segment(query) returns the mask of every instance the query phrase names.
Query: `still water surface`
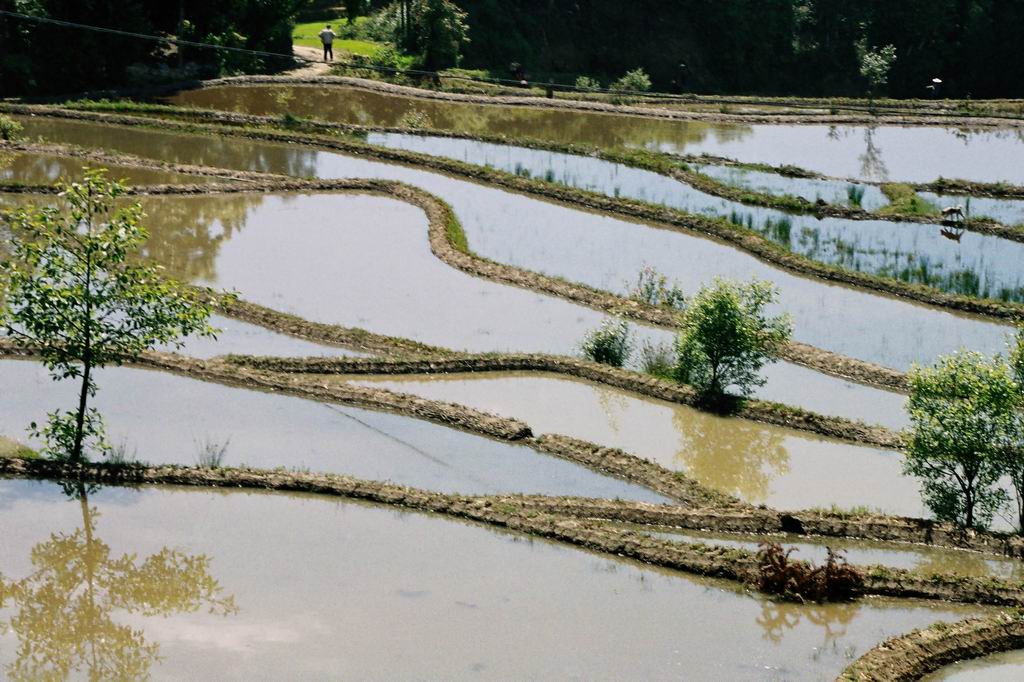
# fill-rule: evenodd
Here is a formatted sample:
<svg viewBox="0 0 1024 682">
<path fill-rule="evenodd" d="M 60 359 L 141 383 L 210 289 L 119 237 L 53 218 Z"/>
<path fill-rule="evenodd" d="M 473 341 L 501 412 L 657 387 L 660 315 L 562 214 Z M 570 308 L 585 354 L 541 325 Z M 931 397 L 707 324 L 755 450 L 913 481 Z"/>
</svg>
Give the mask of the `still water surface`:
<svg viewBox="0 0 1024 682">
<path fill-rule="evenodd" d="M 534 678 L 796 680 L 832 679 L 853 659 L 887 637 L 940 620 L 957 620 L 982 609 L 872 598 L 851 604 L 812 606 L 777 604 L 724 583 L 694 578 L 434 516 L 308 496 L 172 489 L 104 489 L 81 502 L 66 500 L 57 484 L 0 480 L 0 516 L 5 531 L 0 580 L 16 588 L 0 608 L 0 669 L 10 675 L 27 669 L 32 677 L 66 666 L 83 678 L 101 668 L 161 679 L 347 678 L 356 679 L 530 679 Z"/>
</svg>

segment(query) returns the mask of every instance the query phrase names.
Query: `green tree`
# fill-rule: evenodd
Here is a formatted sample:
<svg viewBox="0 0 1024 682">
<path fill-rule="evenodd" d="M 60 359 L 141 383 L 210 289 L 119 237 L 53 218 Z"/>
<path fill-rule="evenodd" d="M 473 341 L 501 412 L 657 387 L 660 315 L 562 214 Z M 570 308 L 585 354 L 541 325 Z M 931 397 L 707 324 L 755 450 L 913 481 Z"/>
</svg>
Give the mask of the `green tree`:
<svg viewBox="0 0 1024 682">
<path fill-rule="evenodd" d="M 859 47 L 860 61 L 859 72 L 868 81 L 868 95 L 873 96 L 878 94 L 881 88 L 888 83 L 889 74 L 896 61 L 897 55 L 896 48 L 892 45 L 887 45 L 878 49 L 868 50 L 864 44 Z"/>
<path fill-rule="evenodd" d="M 357 18 L 366 13 L 366 0 L 345 0 L 345 11 L 348 25 L 354 25 Z"/>
<path fill-rule="evenodd" d="M 905 436 L 906 450 L 904 472 L 921 479 L 922 494 L 925 502 L 939 520 L 952 522 L 968 527 L 986 527 L 1005 499 L 1005 493 L 997 484 L 1005 469 L 1005 456 L 1017 436 L 1019 420 L 1020 391 L 1007 362 L 1001 357 L 990 360 L 975 352 L 963 351 L 940 359 L 934 367 L 913 367 L 909 375 L 910 395 L 907 407 L 911 424 Z"/>
<path fill-rule="evenodd" d="M 116 209 L 115 205 L 126 190 L 122 183 L 107 183 L 104 170 L 87 170 L 83 183 L 57 183 L 65 207 L 23 209 L 10 216 L 13 240 L 10 258 L 0 265 L 0 279 L 6 304 L 0 312 L 0 326 L 10 336 L 35 348 L 55 380 L 80 379 L 79 401 L 76 411 L 50 413 L 46 427 L 33 429 L 47 441 L 46 455 L 81 462 L 88 443 L 105 452 L 102 418 L 87 402 L 97 391 L 94 369 L 129 361 L 158 344 L 169 343 L 180 346 L 179 338 L 192 334 L 212 337 L 216 331 L 208 325 L 213 292 L 197 293 L 162 277 L 159 267 L 131 260 L 149 236 L 141 225 L 142 209 L 139 203 Z"/>
<path fill-rule="evenodd" d="M 716 402 L 730 389 L 737 390 L 741 396 L 747 396 L 766 381 L 758 375 L 762 367 L 773 360 L 791 336 L 792 326 L 788 315 L 768 316 L 764 310 L 777 298 L 776 289 L 770 283 L 755 280 L 745 284 L 716 279 L 712 285 L 701 289 L 688 304 L 681 318 L 681 331 L 676 342 L 677 356 L 676 376 L 681 381 L 695 386 L 707 402 Z"/>
<path fill-rule="evenodd" d="M 1015 342 L 1010 344 L 1009 355 L 1010 364 L 1018 390 L 1018 403 L 1016 409 L 1016 430 L 1011 442 L 1004 452 L 1002 462 L 1003 473 L 1010 479 L 1013 490 L 1018 523 L 1018 531 L 1024 535 L 1024 326 L 1017 331 Z"/>
<path fill-rule="evenodd" d="M 460 62 L 462 49 L 469 41 L 469 30 L 467 22 L 467 13 L 450 0 L 419 0 L 415 6 L 414 15 L 415 28 L 417 35 L 416 41 L 423 65 L 427 70 L 440 70 L 457 66 Z"/>
</svg>

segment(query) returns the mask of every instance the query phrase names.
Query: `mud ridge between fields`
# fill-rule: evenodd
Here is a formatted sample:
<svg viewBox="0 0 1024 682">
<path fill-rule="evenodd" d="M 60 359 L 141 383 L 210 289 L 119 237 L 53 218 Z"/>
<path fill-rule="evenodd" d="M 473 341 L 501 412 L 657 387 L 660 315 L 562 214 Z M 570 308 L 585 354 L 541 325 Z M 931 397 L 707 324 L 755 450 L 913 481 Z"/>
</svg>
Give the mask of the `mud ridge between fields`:
<svg viewBox="0 0 1024 682">
<path fill-rule="evenodd" d="M 978 658 L 997 653 L 1024 648 L 1024 616 L 1019 613 L 1004 613 L 988 618 L 970 618 L 952 624 L 940 623 L 889 639 L 870 650 L 846 669 L 839 678 L 839 682 L 910 682 L 959 661 Z"/>
<path fill-rule="evenodd" d="M 692 574 L 749 583 L 757 570 L 755 554 L 742 550 L 675 542 L 654 538 L 638 532 L 616 529 L 576 516 L 559 516 L 529 508 L 530 496 L 471 496 L 449 495 L 345 476 L 231 468 L 204 469 L 184 467 L 132 465 L 122 466 L 100 465 L 74 466 L 50 460 L 11 458 L 0 459 L 0 476 L 56 480 L 72 480 L 111 485 L 161 485 L 289 491 L 355 499 L 460 518 L 575 545 L 606 554 L 623 557 Z M 957 576 L 918 576 L 890 568 L 891 578 L 881 581 L 873 577 L 879 567 L 857 567 L 865 577 L 863 594 L 1004 606 L 1024 606 L 1023 586 L 992 578 L 964 578 Z M 555 500 L 566 506 L 591 502 L 584 498 L 541 498 L 547 501 Z"/>
</svg>

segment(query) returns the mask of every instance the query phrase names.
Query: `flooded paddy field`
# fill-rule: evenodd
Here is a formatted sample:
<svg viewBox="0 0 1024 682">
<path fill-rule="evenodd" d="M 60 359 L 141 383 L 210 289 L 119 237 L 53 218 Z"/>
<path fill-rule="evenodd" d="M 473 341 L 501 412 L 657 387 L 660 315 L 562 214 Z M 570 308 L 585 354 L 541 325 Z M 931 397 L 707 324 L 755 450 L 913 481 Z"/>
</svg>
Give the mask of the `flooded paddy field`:
<svg viewBox="0 0 1024 682">
<path fill-rule="evenodd" d="M 831 680 L 854 658 L 887 637 L 940 620 L 954 621 L 983 609 L 873 598 L 850 604 L 800 605 L 777 603 L 718 582 L 691 578 L 546 542 L 417 513 L 303 496 L 143 488 L 105 488 L 80 500 L 67 500 L 57 484 L 0 480 L 5 539 L 0 581 L 18 587 L 0 607 L 0 622 L 11 625 L 0 633 L 0 668 L 9 674 L 28 669 L 36 673 L 66 666 L 87 676 L 91 665 L 131 666 L 158 679 L 335 676 L 365 679 L 436 678 L 736 679 Z M 114 591 L 109 580 L 128 576 L 135 590 Z M 89 620 L 67 617 L 85 603 L 92 603 Z M 65 572 L 75 565 L 90 565 L 92 573 Z"/>
<path fill-rule="evenodd" d="M 1003 199 L 987 197 L 968 196 L 957 194 L 939 194 L 927 192 L 918 192 L 921 197 L 941 208 L 945 208 L 960 205 L 971 217 L 987 217 L 1007 225 L 1024 225 L 1024 200 L 1016 199 Z"/>
<path fill-rule="evenodd" d="M 421 210 L 389 198 L 326 193 L 322 194 L 256 194 L 143 197 L 150 236 L 146 254 L 166 267 L 170 275 L 191 282 L 239 292 L 244 299 L 315 321 L 352 326 L 450 348 L 474 351 L 516 351 L 575 354 L 582 337 L 602 321 L 604 314 L 568 301 L 466 275 L 441 262 L 429 250 L 426 218 Z M 769 384 L 758 391 L 760 397 L 852 419 L 898 427 L 903 425 L 902 397 L 826 375 L 786 362 L 769 367 Z M 231 344 L 196 339 L 186 348 L 201 348 L 204 355 L 229 353 L 265 354 L 260 345 L 236 345 L 229 328 L 222 340 Z M 285 338 L 286 355 L 331 355 L 332 351 Z M 671 344 L 672 332 L 638 325 L 636 335 L 654 343 Z M 21 195 L 0 195 L 0 205 L 22 205 L 36 199 Z"/>
<path fill-rule="evenodd" d="M 94 402 L 107 418 L 109 442 L 139 460 L 157 464 L 196 465 L 211 451 L 223 449 L 221 465 L 339 473 L 448 493 L 481 494 L 520 492 L 665 502 L 665 498 L 641 487 L 615 479 L 523 446 L 497 441 L 414 418 L 231 387 L 148 370 L 109 367 L 99 372 L 98 381 L 102 388 Z M 43 366 L 31 361 L 0 360 L 0 385 L 18 389 L 0 391 L 0 433 L 19 438 L 33 421 L 42 422 L 53 406 L 73 404 L 76 388 L 71 382 L 53 383 Z M 36 446 L 35 440 L 25 438 L 25 445 Z"/>
<path fill-rule="evenodd" d="M 30 185 L 51 184 L 62 178 L 66 180 L 77 181 L 82 179 L 84 166 L 92 165 L 85 159 L 47 154 L 0 149 L 0 182 L 16 183 Z M 217 181 L 213 178 L 202 178 L 175 172 L 110 164 L 104 164 L 110 178 L 123 180 L 128 184 L 146 185 L 179 184 Z"/>
<path fill-rule="evenodd" d="M 694 166 L 694 170 L 729 186 L 777 196 L 788 195 L 799 197 L 811 202 L 822 200 L 833 205 L 861 208 L 867 211 L 875 211 L 888 205 L 890 201 L 877 185 L 866 184 L 834 179 L 788 177 L 780 174 L 727 165 L 703 164 Z"/>
<path fill-rule="evenodd" d="M 390 186 L 379 194 L 260 182 L 251 188 L 294 190 L 140 197 L 151 237 L 143 253 L 182 281 L 238 292 L 244 302 L 232 313 L 269 327 L 219 316 L 220 340 L 186 339 L 182 358 L 148 360 L 170 370 L 103 368 L 95 405 L 105 414 L 117 457 L 204 468 L 198 471 L 118 469 L 123 480 L 315 490 L 378 500 L 377 506 L 336 498 L 163 486 L 88 490 L 83 480 L 105 480 L 104 468 L 53 484 L 0 479 L 0 515 L 5 527 L 0 575 L 0 675 L 38 677 L 52 667 L 88 677 L 99 663 L 159 678 L 230 677 L 701 679 L 833 679 L 851 662 L 893 634 L 996 610 L 942 600 L 1014 603 L 1023 575 L 1017 539 L 981 533 L 959 541 L 988 555 L 956 550 L 951 529 L 928 521 L 915 478 L 902 476 L 902 453 L 853 443 L 896 443 L 891 434 L 765 406 L 742 414 L 849 438 L 849 442 L 640 397 L 641 391 L 685 403 L 691 393 L 564 359 L 550 366 L 566 375 L 507 372 L 441 375 L 444 367 L 487 369 L 532 361 L 414 349 L 398 339 L 363 344 L 386 357 L 372 366 L 316 363 L 284 357 L 363 355 L 272 331 L 310 332 L 310 338 L 361 338 L 337 325 L 473 353 L 578 354 L 578 342 L 606 316 L 569 298 L 611 310 L 613 303 L 540 282 L 527 270 L 627 296 L 643 268 L 655 268 L 690 294 L 717 277 L 769 280 L 782 291 L 774 311 L 792 314 L 796 341 L 900 370 L 962 348 L 1000 352 L 1011 326 L 791 273 L 714 239 L 555 203 L 416 166 L 377 161 L 365 145 L 346 155 L 298 145 L 22 116 L 28 135 L 170 162 L 328 179 L 365 178 L 405 182 L 450 204 L 474 253 L 495 263 L 455 259 L 437 243 L 439 208 Z M 961 134 L 942 129 L 687 124 L 632 117 L 476 106 L 445 123 L 442 103 L 432 124 L 475 125 L 488 134 L 532 126 L 523 136 L 592 143 L 608 131 L 617 145 L 729 156 L 771 164 L 793 163 L 838 177 L 918 182 L 917 173 L 1020 182 L 1017 163 L 1022 142 L 1000 130 Z M 871 273 L 927 261 L 932 270 L 979 272 L 979 288 L 1012 289 L 1021 273 L 1019 245 L 969 235 L 951 248 L 931 235 L 934 225 L 789 216 L 711 197 L 675 180 L 595 159 L 449 139 L 371 134 L 370 141 L 733 220 L 809 257 Z M 795 557 L 822 562 L 826 545 L 844 548 L 850 561 L 913 571 L 897 589 L 884 571 L 871 573 L 866 593 L 900 595 L 829 604 L 783 603 L 765 597 L 728 549 L 753 550 L 765 538 L 799 548 Z M 905 396 L 832 377 L 826 371 L 851 371 L 836 358 L 837 368 L 817 371 L 786 362 L 771 365 L 759 396 L 896 430 L 906 427 Z M 16 441 L 38 448 L 25 426 L 75 399 L 74 383 L 53 383 L 38 361 L 1 360 L 0 367 L 0 457 L 25 455 Z M 307 100 L 305 88 L 253 89 L 265 110 L 226 87 L 216 107 L 270 114 L 318 106 L 322 117 L 377 125 L 410 109 L 359 111 L 361 97 Z M 825 192 L 833 203 L 881 204 L 874 187 L 822 180 L 801 185 L 801 193 Z M 580 496 L 591 500 L 492 498 L 434 506 L 441 498 L 380 485 L 382 481 L 446 494 Z M 7 475 L 67 476 L 53 464 L 10 460 Z M 678 530 L 703 518 L 715 527 L 795 535 L 742 535 Z M 671 344 L 673 331 L 635 324 L 638 340 Z M 845 535 L 934 542 L 949 548 L 849 540 Z M 776 192 L 782 187 L 766 174 L 732 179 Z M 571 371 L 632 388 L 635 393 L 568 377 Z M 1021 664 L 1013 657 L 975 662 L 992 670 Z M 0 194 L 0 207 L 38 199 Z M 691 572 L 663 570 L 625 560 L 627 556 Z M 592 553 L 539 538 L 556 537 L 596 550 Z M 229 352 L 270 358 L 209 360 Z M 729 583 L 692 577 L 704 573 L 732 577 Z M 753 506 L 732 503 L 710 491 L 732 495 Z M 828 540 L 797 534 L 812 526 Z M 381 376 L 390 370 L 430 373 Z"/>
<path fill-rule="evenodd" d="M 345 381 L 465 405 L 484 411 L 515 416 L 529 424 L 535 433 L 559 433 L 646 457 L 671 470 L 682 471 L 704 485 L 748 502 L 785 510 L 865 506 L 892 514 L 919 516 L 925 514 L 917 493 L 917 480 L 901 475 L 902 457 L 899 453 L 847 444 L 775 426 L 715 416 L 683 406 L 645 398 L 613 388 L 549 375 L 524 373 L 493 375 L 486 374 L 425 377 L 350 378 L 322 377 L 322 381 Z"/>
<path fill-rule="evenodd" d="M 423 112 L 433 128 L 468 134 L 483 134 L 610 147 L 632 146 L 682 154 L 705 154 L 776 166 L 792 165 L 832 176 L 884 181 L 931 182 L 939 177 L 960 178 L 981 182 L 1009 182 L 1024 185 L 1024 167 L 1018 162 L 1024 155 L 1024 140 L 1018 130 L 941 128 L 931 127 L 738 124 L 677 121 L 599 113 L 486 105 L 411 98 L 350 88 L 282 85 L 227 85 L 182 92 L 169 99 L 169 103 L 260 115 L 293 115 L 368 126 L 397 127 L 410 112 Z"/>
<path fill-rule="evenodd" d="M 790 274 L 762 262 L 747 253 L 715 241 L 578 210 L 419 169 L 376 162 L 335 153 L 221 137 L 208 144 L 193 136 L 48 119 L 22 119 L 29 134 L 41 134 L 51 141 L 103 147 L 163 160 L 285 173 L 290 168 L 305 169 L 301 174 L 322 177 L 373 177 L 405 181 L 449 201 L 461 221 L 473 252 L 497 261 L 619 293 L 629 291 L 642 267 L 651 266 L 679 282 L 684 291 L 693 291 L 716 276 L 745 280 L 755 277 L 774 282 L 780 288 L 780 309 L 793 315 L 795 340 L 900 370 L 964 346 L 988 353 L 1002 351 L 1008 326 Z"/>
<path fill-rule="evenodd" d="M 923 678 L 923 682 L 1016 682 L 1024 677 L 1024 651 L 1018 650 L 966 661 L 944 668 L 937 672 Z"/>
<path fill-rule="evenodd" d="M 781 535 L 775 536 L 711 533 L 698 531 L 671 529 L 656 531 L 641 526 L 640 531 L 650 533 L 653 537 L 686 543 L 699 543 L 741 549 L 756 552 L 760 543 L 767 539 L 796 550 L 792 555 L 794 559 L 810 561 L 818 565 L 825 563 L 828 549 L 841 550 L 849 563 L 861 566 L 876 565 L 905 570 L 922 575 L 941 573 L 954 573 L 965 576 L 994 577 L 1015 581 L 1024 580 L 1024 563 L 1014 559 L 930 546 L 876 542 L 848 539 Z"/>
<path fill-rule="evenodd" d="M 846 269 L 931 286 L 941 291 L 1014 301 L 1024 301 L 1024 244 L 975 233 L 964 234 L 955 242 L 945 237 L 939 224 L 897 224 L 882 220 L 861 220 L 793 214 L 774 209 L 749 206 L 739 202 L 711 195 L 674 178 L 589 156 L 578 155 L 454 138 L 371 132 L 367 139 L 371 144 L 440 156 L 616 197 L 629 198 L 714 217 L 720 217 L 757 232 L 791 252 Z M 878 187 L 862 185 L 864 196 L 882 195 Z"/>
</svg>

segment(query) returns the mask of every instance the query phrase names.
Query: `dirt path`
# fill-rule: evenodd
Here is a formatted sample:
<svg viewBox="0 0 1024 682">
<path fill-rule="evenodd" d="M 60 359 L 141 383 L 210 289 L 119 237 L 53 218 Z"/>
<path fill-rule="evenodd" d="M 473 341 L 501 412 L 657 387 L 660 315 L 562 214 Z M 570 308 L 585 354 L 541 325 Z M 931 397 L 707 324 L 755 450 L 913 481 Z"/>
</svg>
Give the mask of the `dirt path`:
<svg viewBox="0 0 1024 682">
<path fill-rule="evenodd" d="M 289 76 L 306 77 L 311 77 L 329 75 L 330 71 L 330 64 L 322 61 L 322 52 L 320 49 L 301 46 L 293 46 L 293 51 L 296 57 L 306 60 L 315 60 L 301 62 L 295 69 L 287 72 Z"/>
</svg>

